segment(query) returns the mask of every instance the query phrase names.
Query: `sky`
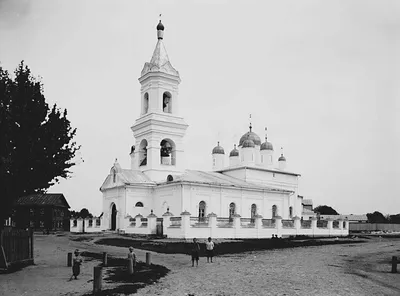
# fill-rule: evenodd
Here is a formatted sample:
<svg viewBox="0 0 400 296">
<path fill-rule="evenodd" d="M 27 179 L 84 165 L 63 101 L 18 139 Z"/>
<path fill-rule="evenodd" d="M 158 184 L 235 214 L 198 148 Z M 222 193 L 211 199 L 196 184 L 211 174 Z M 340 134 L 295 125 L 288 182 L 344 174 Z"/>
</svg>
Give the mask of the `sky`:
<svg viewBox="0 0 400 296">
<path fill-rule="evenodd" d="M 300 194 L 314 202 L 314 206 L 327 204 L 343 214 L 360 214 L 377 211 L 387 214 L 400 214 L 400 195 L 397 186 L 400 182 L 400 82 L 400 1 L 297 1 L 226 1 L 222 0 L 190 1 L 120 1 L 0 0 L 0 66 L 12 72 L 23 59 L 35 76 L 41 77 L 47 102 L 67 109 L 72 126 L 77 128 L 76 142 L 82 146 L 71 177 L 50 188 L 48 192 L 62 192 L 73 210 L 85 207 L 95 215 L 102 213 L 102 195 L 99 190 L 116 158 L 123 168 L 130 168 L 130 147 L 135 143 L 131 127 L 140 114 L 140 85 L 138 78 L 145 62 L 149 62 L 157 41 L 156 27 L 160 15 L 165 28 L 164 41 L 171 63 L 180 72 L 179 100 L 180 114 L 189 125 L 185 138 L 186 168 L 211 171 L 211 152 L 218 140 L 228 153 L 248 129 L 250 113 L 254 132 L 264 139 L 264 128 L 268 127 L 268 139 L 274 146 L 276 160 L 283 146 L 288 170 L 300 173 Z"/>
</svg>

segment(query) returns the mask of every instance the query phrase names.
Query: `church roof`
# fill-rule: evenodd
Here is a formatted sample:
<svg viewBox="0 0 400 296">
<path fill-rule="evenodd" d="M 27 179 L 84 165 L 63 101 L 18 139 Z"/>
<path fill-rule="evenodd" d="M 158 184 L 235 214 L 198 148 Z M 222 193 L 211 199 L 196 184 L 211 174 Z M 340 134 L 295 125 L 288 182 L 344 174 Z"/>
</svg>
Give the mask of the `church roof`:
<svg viewBox="0 0 400 296">
<path fill-rule="evenodd" d="M 251 169 L 265 171 L 282 174 L 297 176 L 301 176 L 301 174 L 295 173 L 293 172 L 283 171 L 279 169 L 271 168 L 267 168 L 257 165 L 244 165 L 246 166 L 241 165 L 237 165 L 237 166 L 230 167 L 219 170 L 218 172 L 222 172 L 235 170 L 248 169 L 253 170 Z"/>
<path fill-rule="evenodd" d="M 121 169 L 116 175 L 116 182 L 113 182 L 113 175 L 109 174 L 103 183 L 100 189 L 101 191 L 108 188 L 112 188 L 120 186 L 122 186 L 130 184 L 151 185 L 156 185 L 156 183 L 154 182 L 148 177 L 143 172 L 134 170 L 126 169 Z"/>
<path fill-rule="evenodd" d="M 313 203 L 312 199 L 303 199 L 302 204 L 305 205 L 311 205 L 312 207 Z"/>
<path fill-rule="evenodd" d="M 269 186 L 265 186 L 249 182 L 226 175 L 216 172 L 211 172 L 192 170 L 186 170 L 182 175 L 178 175 L 174 176 L 173 182 L 186 182 L 191 183 L 204 184 L 218 186 L 223 186 L 243 188 L 263 190 L 268 190 L 282 192 L 290 192 L 292 191 L 282 189 L 277 187 Z M 163 182 L 158 184 L 160 185 L 166 183 Z"/>
</svg>

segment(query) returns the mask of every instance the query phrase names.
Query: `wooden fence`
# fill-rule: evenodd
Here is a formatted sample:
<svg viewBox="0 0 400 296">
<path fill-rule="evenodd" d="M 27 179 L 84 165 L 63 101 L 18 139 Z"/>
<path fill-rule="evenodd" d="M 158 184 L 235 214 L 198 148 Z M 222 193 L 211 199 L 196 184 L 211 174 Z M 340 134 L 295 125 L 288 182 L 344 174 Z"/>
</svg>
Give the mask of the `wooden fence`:
<svg viewBox="0 0 400 296">
<path fill-rule="evenodd" d="M 10 227 L 7 227 L 1 230 L 0 237 L 0 268 L 7 268 L 11 265 L 16 264 L 33 264 L 33 230 L 28 230 L 18 229 Z"/>
</svg>

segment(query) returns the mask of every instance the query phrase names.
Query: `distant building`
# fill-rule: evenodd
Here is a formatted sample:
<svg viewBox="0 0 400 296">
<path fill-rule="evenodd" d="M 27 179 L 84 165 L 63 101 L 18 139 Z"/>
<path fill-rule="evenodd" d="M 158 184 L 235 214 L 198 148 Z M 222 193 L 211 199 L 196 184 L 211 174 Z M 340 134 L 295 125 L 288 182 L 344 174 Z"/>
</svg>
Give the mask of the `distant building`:
<svg viewBox="0 0 400 296">
<path fill-rule="evenodd" d="M 36 230 L 69 230 L 69 205 L 63 194 L 59 193 L 51 193 L 43 194 L 39 193 L 37 194 L 33 194 L 19 198 L 16 202 L 15 205 L 12 218 L 14 225 L 19 228 L 26 228 L 30 227 Z"/>
<path fill-rule="evenodd" d="M 320 215 L 319 218 L 322 219 L 326 219 L 330 218 L 335 220 L 338 219 L 347 219 L 349 223 L 367 223 L 368 221 L 368 219 L 366 215 L 355 215 L 351 214 L 349 215 Z"/>
<path fill-rule="evenodd" d="M 313 210 L 313 203 L 312 199 L 303 199 L 302 202 L 303 209 L 302 212 L 302 217 L 304 220 L 308 220 L 312 218 L 312 217 L 316 217 L 317 215 Z"/>
</svg>

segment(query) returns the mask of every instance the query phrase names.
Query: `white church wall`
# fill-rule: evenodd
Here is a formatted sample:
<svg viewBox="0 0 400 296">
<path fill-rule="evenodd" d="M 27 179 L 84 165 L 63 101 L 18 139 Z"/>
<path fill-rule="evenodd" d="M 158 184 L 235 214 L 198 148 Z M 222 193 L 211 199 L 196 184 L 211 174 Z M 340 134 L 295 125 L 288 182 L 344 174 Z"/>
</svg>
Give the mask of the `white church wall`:
<svg viewBox="0 0 400 296">
<path fill-rule="evenodd" d="M 182 211 L 181 185 L 172 184 L 170 185 L 164 185 L 160 187 L 154 188 L 153 205 L 154 214 L 158 217 L 162 217 L 169 207 L 169 211 L 175 215 L 179 215 Z"/>
<path fill-rule="evenodd" d="M 129 216 L 134 217 L 139 214 L 146 216 L 148 215 L 153 207 L 152 188 L 129 187 L 126 190 L 126 215 L 131 215 Z M 142 203 L 144 207 L 137 207 L 136 204 L 138 203 Z"/>
</svg>

